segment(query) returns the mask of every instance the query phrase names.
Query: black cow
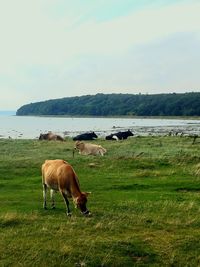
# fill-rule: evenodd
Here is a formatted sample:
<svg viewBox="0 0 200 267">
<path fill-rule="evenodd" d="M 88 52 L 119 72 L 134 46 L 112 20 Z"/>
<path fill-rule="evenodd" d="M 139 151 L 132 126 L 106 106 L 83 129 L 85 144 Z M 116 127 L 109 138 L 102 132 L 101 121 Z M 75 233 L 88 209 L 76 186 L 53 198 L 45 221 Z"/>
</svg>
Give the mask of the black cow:
<svg viewBox="0 0 200 267">
<path fill-rule="evenodd" d="M 99 137 L 93 132 L 89 132 L 91 133 L 85 133 L 78 135 L 72 139 L 75 141 L 90 140 L 94 140 L 94 139 Z"/>
<path fill-rule="evenodd" d="M 122 140 L 126 139 L 130 136 L 133 136 L 133 134 L 129 129 L 128 131 L 120 132 L 108 135 L 107 137 L 106 135 L 106 140 Z"/>
</svg>

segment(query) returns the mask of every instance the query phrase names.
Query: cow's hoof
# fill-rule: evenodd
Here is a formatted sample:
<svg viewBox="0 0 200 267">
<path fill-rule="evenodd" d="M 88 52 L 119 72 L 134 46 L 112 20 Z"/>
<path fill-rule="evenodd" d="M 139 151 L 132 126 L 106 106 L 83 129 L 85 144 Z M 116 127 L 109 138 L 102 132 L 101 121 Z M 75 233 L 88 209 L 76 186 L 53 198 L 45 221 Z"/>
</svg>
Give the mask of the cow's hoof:
<svg viewBox="0 0 200 267">
<path fill-rule="evenodd" d="M 45 211 L 46 209 L 47 211 L 47 207 L 43 207 Z"/>
<path fill-rule="evenodd" d="M 51 209 L 55 209 L 55 206 L 52 206 Z"/>
<path fill-rule="evenodd" d="M 67 216 L 70 217 L 71 217 L 72 213 L 71 215 L 71 212 L 68 213 L 67 211 Z"/>
</svg>

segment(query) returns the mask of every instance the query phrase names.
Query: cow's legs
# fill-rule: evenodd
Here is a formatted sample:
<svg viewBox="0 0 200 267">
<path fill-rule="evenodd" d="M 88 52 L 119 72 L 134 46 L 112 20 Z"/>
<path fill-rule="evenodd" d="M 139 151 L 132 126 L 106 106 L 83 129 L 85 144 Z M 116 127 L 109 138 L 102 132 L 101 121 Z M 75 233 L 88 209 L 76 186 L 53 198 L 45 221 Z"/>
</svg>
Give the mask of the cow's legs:
<svg viewBox="0 0 200 267">
<path fill-rule="evenodd" d="M 47 196 L 47 185 L 45 184 L 43 184 L 43 208 L 46 209 L 47 209 L 46 194 Z"/>
<path fill-rule="evenodd" d="M 67 210 L 66 211 L 68 216 L 71 216 L 71 213 L 69 207 L 69 202 L 65 193 L 63 192 L 61 192 L 62 195 L 64 199 L 66 206 Z"/>
<path fill-rule="evenodd" d="M 50 193 L 52 204 L 52 209 L 55 209 L 55 197 L 54 199 L 55 191 L 52 189 L 51 188 Z"/>
</svg>

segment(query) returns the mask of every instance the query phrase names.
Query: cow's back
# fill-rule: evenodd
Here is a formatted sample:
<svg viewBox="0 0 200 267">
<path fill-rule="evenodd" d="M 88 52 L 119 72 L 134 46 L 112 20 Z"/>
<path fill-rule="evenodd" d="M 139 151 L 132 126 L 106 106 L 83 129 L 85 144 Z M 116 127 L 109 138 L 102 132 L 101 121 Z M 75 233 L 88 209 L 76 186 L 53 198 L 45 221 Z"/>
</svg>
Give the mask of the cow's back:
<svg viewBox="0 0 200 267">
<path fill-rule="evenodd" d="M 105 149 L 100 145 L 88 143 L 82 143 L 80 149 L 81 154 L 86 155 L 91 155 L 89 154 L 96 155 L 101 154 L 101 155 L 106 152 L 106 149 Z"/>
<path fill-rule="evenodd" d="M 42 169 L 43 183 L 44 183 L 49 187 L 55 190 L 59 190 L 70 191 L 74 184 L 77 184 L 77 180 L 76 175 L 73 169 L 70 164 L 63 160 L 46 160 L 44 164 L 42 165 Z"/>
<path fill-rule="evenodd" d="M 95 144 L 85 143 L 85 149 L 88 154 L 94 154 L 95 155 L 99 153 L 99 150 L 100 146 Z"/>
<path fill-rule="evenodd" d="M 90 140 L 94 140 L 94 139 L 99 137 L 93 132 L 89 133 L 85 133 L 78 135 L 72 139 L 75 141 L 79 141 Z"/>
</svg>

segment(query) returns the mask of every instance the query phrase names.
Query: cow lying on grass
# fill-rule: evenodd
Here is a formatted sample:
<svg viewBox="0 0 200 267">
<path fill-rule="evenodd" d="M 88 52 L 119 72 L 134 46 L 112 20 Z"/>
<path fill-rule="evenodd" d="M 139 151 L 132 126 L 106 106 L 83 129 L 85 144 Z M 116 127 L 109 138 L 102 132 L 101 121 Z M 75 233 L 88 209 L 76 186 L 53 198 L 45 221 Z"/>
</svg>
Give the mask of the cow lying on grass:
<svg viewBox="0 0 200 267">
<path fill-rule="evenodd" d="M 108 135 L 107 137 L 106 135 L 106 140 L 122 140 L 126 139 L 130 136 L 133 136 L 133 134 L 129 129 L 128 131 L 120 132 Z"/>
<path fill-rule="evenodd" d="M 93 144 L 89 143 L 86 143 L 82 141 L 76 141 L 75 144 L 74 150 L 75 149 L 79 151 L 79 154 L 86 155 L 99 155 L 104 156 L 104 154 L 108 151 L 100 145 Z"/>
<path fill-rule="evenodd" d="M 49 141 L 53 140 L 56 141 L 54 140 L 63 141 L 65 140 L 60 136 L 56 134 L 54 134 L 51 132 L 50 132 L 46 134 L 40 134 L 39 139 L 40 140 L 48 140 Z"/>
<path fill-rule="evenodd" d="M 80 140 L 78 141 L 85 140 L 94 140 L 94 139 L 99 137 L 94 133 L 96 132 L 92 132 L 88 133 L 85 133 L 78 135 L 72 139 L 75 141 Z"/>
<path fill-rule="evenodd" d="M 75 205 L 77 207 L 80 209 L 83 215 L 89 215 L 90 213 L 86 206 L 87 201 L 87 197 L 89 193 L 81 192 L 79 183 L 78 178 L 71 165 L 63 160 L 58 159 L 54 160 L 46 160 L 42 167 L 42 175 L 43 193 L 44 203 L 43 205 L 45 210 L 47 207 L 46 198 L 47 188 L 51 188 L 50 189 L 52 204 L 52 208 L 55 208 L 54 195 L 54 191 L 59 191 L 63 197 L 64 201 L 65 201 L 67 214 L 69 216 L 71 215 L 69 207 L 69 203 L 68 198 L 72 198 Z"/>
</svg>

